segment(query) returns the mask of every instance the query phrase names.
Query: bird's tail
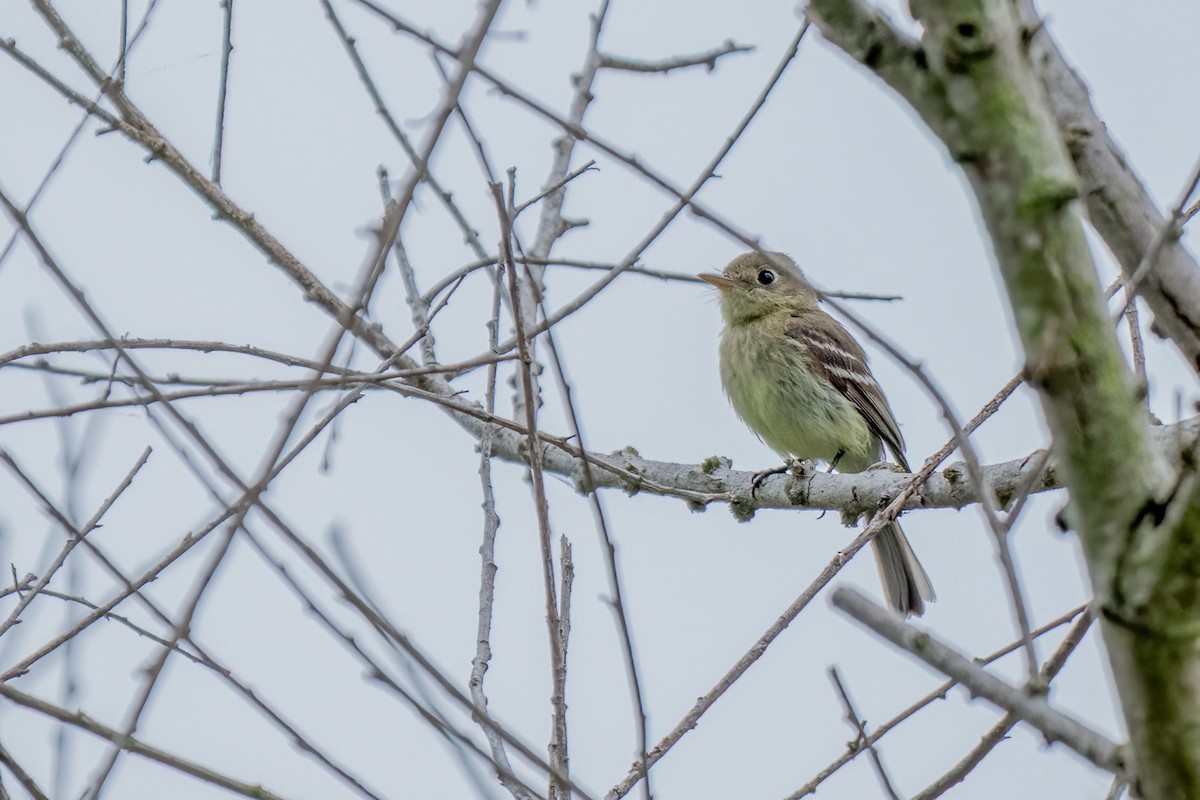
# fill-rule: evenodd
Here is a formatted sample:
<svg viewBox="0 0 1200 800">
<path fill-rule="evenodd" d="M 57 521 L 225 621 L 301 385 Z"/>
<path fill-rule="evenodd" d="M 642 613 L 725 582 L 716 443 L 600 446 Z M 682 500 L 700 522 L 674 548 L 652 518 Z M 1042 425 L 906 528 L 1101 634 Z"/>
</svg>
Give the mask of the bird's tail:
<svg viewBox="0 0 1200 800">
<path fill-rule="evenodd" d="M 924 613 L 926 601 L 934 601 L 936 597 L 928 575 L 918 560 L 901 527 L 894 521 L 885 526 L 871 542 L 882 583 L 890 605 L 905 616 L 920 616 Z"/>
</svg>

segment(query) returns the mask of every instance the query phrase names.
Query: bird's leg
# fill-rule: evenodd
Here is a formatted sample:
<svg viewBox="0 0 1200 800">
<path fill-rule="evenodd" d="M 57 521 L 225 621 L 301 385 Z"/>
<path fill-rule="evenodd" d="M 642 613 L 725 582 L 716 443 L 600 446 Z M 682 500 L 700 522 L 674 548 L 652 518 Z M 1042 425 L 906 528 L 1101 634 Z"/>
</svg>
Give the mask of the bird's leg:
<svg viewBox="0 0 1200 800">
<path fill-rule="evenodd" d="M 803 474 L 804 470 L 803 467 L 804 461 L 790 457 L 788 457 L 782 466 L 775 468 L 757 472 L 752 476 L 751 491 L 752 497 L 755 497 L 757 491 L 769 477 L 776 475 L 790 472 L 794 474 Z"/>
<path fill-rule="evenodd" d="M 845 454 L 845 450 L 839 450 L 830 462 L 825 474 L 831 474 L 834 470 L 840 460 Z M 818 519 L 822 519 L 828 511 L 824 510 L 819 514 Z"/>
</svg>

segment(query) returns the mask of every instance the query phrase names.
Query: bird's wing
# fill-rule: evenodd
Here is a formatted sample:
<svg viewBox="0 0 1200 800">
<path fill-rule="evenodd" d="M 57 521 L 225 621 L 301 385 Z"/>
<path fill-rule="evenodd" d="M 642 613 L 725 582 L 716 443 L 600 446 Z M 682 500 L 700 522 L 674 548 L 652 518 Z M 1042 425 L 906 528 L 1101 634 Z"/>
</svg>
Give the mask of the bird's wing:
<svg viewBox="0 0 1200 800">
<path fill-rule="evenodd" d="M 896 461 L 907 471 L 911 471 L 904 454 L 905 444 L 893 414 L 881 388 L 870 371 L 865 352 L 848 331 L 838 322 L 822 311 L 817 312 L 825 317 L 822 325 L 813 325 L 800 316 L 793 316 L 787 331 L 788 336 L 797 340 L 805 346 L 812 368 L 828 380 L 846 399 L 850 401 L 884 443 Z"/>
</svg>

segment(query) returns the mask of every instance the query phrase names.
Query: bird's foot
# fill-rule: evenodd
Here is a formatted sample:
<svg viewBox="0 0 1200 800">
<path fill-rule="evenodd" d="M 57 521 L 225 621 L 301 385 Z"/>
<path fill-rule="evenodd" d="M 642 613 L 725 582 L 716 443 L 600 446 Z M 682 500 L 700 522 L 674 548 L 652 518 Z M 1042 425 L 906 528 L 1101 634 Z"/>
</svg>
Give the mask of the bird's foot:
<svg viewBox="0 0 1200 800">
<path fill-rule="evenodd" d="M 775 468 L 754 473 L 751 483 L 751 494 L 754 498 L 757 492 L 769 477 L 780 474 L 789 473 L 795 478 L 801 479 L 807 476 L 810 470 L 811 462 L 793 458 L 788 458 L 782 466 Z"/>
</svg>

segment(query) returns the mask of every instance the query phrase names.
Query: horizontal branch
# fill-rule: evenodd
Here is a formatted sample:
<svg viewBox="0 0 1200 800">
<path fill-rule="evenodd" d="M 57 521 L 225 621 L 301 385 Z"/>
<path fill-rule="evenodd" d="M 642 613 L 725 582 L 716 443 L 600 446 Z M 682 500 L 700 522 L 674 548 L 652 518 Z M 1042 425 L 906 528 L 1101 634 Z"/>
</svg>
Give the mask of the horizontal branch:
<svg viewBox="0 0 1200 800">
<path fill-rule="evenodd" d="M 752 495 L 751 488 L 756 472 L 734 470 L 729 459 L 713 456 L 697 465 L 646 460 L 630 448 L 603 456 L 592 454 L 592 464 L 615 469 L 592 475 L 598 486 L 694 498 L 707 498 L 700 506 L 716 501 L 731 502 L 738 517 L 749 518 L 756 509 L 803 508 L 818 510 L 838 510 L 853 516 L 879 507 L 901 492 L 913 475 L 882 468 L 855 474 L 831 474 L 810 470 L 802 478 L 789 474 L 768 477 Z M 953 464 L 933 474 L 903 508 L 961 508 L 978 502 L 978 493 L 961 464 Z M 1029 484 L 1038 459 L 1035 454 L 982 467 L 983 473 L 1002 507 Z M 1178 464 L 1179 454 L 1200 440 L 1200 416 L 1178 423 L 1153 429 L 1153 440 L 1166 460 Z M 571 478 L 578 487 L 581 483 L 580 468 L 573 449 L 567 448 L 546 455 L 545 469 Z M 1046 473 L 1032 483 L 1031 494 L 1060 488 L 1052 459 Z M 506 460 L 524 462 L 524 457 L 511 442 L 497 442 L 493 454 Z"/>
<path fill-rule="evenodd" d="M 579 458 L 584 455 L 594 470 L 589 478 L 597 488 L 620 488 L 631 494 L 643 492 L 682 499 L 701 511 L 713 502 L 729 502 L 736 516 L 746 521 L 759 509 L 800 508 L 825 511 L 836 510 L 851 518 L 879 508 L 904 491 L 914 475 L 883 467 L 854 474 L 829 474 L 806 465 L 801 475 L 790 473 L 768 477 L 751 493 L 757 472 L 733 469 L 730 459 L 714 455 L 698 463 L 665 462 L 642 458 L 632 447 L 605 454 L 582 451 L 567 438 L 539 432 L 545 470 L 569 479 L 582 492 L 586 483 Z M 493 438 L 493 454 L 504 461 L 528 464 L 528 442 L 525 427 L 504 418 L 490 414 L 470 402 L 402 384 L 393 379 L 456 369 L 462 364 L 322 379 L 316 383 L 333 391 L 368 385 L 442 406 L 477 438 L 486 433 Z M 1002 507 L 1025 490 L 1034 495 L 1063 487 L 1052 460 L 1040 476 L 1038 452 L 982 467 L 982 474 Z M 961 462 L 931 474 L 902 509 L 962 508 L 978 502 L 979 494 Z M 1200 416 L 1151 430 L 1151 438 L 1167 463 L 1180 464 L 1180 453 L 1200 442 Z M 0 417 L 0 425 L 157 402 L 155 397 L 140 396 L 88 402 L 72 407 L 22 412 Z M 295 391 L 314 384 L 310 381 L 277 381 L 168 393 L 164 397 L 172 401 L 263 391 Z"/>
<path fill-rule="evenodd" d="M 756 49 L 752 46 L 736 44 L 733 40 L 727 40 L 723 45 L 703 53 L 673 57 L 654 61 L 627 58 L 605 53 L 600 55 L 600 67 L 621 71 L 664 74 L 680 69 L 697 66 L 704 66 L 710 73 L 716 68 L 718 59 L 731 54 L 752 52 Z"/>
<path fill-rule="evenodd" d="M 49 343 L 34 342 L 0 354 L 0 367 L 24 358 L 70 352 L 77 353 L 114 350 L 118 347 L 129 350 L 143 349 L 184 350 L 204 353 L 223 352 L 251 356 L 289 366 L 299 367 L 315 371 L 342 374 L 349 374 L 353 372 L 334 365 L 324 365 L 314 360 L 268 350 L 248 345 L 240 345 L 216 341 L 204 341 L 161 338 L 122 338 L 116 341 L 99 339 Z"/>
</svg>

